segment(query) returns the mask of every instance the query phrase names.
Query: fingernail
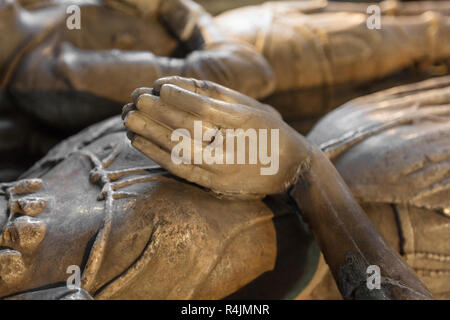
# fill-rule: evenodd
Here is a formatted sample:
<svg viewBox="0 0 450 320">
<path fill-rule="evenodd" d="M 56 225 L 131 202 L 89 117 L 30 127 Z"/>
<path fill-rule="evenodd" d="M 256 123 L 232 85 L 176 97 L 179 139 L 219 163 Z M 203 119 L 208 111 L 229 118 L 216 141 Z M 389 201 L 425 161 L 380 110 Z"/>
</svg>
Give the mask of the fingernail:
<svg viewBox="0 0 450 320">
<path fill-rule="evenodd" d="M 122 109 L 122 120 L 125 120 L 125 118 L 128 113 L 129 112 L 136 109 L 134 104 L 133 103 L 129 103 L 125 105 L 124 105 Z"/>
<path fill-rule="evenodd" d="M 128 139 L 132 142 L 135 136 L 135 134 L 133 132 L 129 131 L 128 130 L 126 134 Z"/>
<path fill-rule="evenodd" d="M 133 102 L 136 103 L 140 95 L 147 93 L 150 94 L 154 93 L 152 88 L 145 87 L 141 87 L 136 89 L 132 92 L 131 97 Z"/>
<path fill-rule="evenodd" d="M 155 81 L 153 85 L 153 89 L 152 94 L 156 96 L 160 96 L 160 93 L 161 87 L 165 82 L 167 79 L 167 77 L 163 77 L 165 78 L 161 78 Z"/>
<path fill-rule="evenodd" d="M 133 111 L 129 112 L 125 119 L 125 126 L 128 128 L 138 132 L 142 130 L 146 127 L 146 122 L 142 117 L 144 116 L 141 114 L 139 114 L 139 111 Z"/>
<path fill-rule="evenodd" d="M 149 94 L 145 93 L 145 94 L 140 95 L 136 103 L 137 109 L 141 109 L 143 107 L 148 107 L 146 108 L 153 106 L 154 104 L 159 102 L 160 98 L 154 95 Z"/>
</svg>

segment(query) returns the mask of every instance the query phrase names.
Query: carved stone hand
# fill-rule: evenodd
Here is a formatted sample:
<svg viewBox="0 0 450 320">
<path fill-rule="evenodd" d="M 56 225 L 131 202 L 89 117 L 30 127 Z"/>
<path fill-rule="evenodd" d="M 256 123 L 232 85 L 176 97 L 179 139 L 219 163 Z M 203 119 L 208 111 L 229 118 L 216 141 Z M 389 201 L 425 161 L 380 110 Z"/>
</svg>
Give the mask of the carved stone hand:
<svg viewBox="0 0 450 320">
<path fill-rule="evenodd" d="M 123 112 L 125 126 L 135 134 L 129 136 L 135 147 L 174 174 L 212 190 L 216 193 L 240 197 L 261 197 L 268 194 L 284 193 L 294 182 L 303 166 L 307 165 L 312 147 L 308 141 L 286 124 L 275 110 L 235 91 L 210 82 L 176 77 L 169 77 L 155 81 L 153 89 L 144 88 L 138 89 L 133 93 L 133 103 L 126 106 Z M 173 152 L 179 149 L 179 138 L 187 146 L 181 155 Z"/>
</svg>

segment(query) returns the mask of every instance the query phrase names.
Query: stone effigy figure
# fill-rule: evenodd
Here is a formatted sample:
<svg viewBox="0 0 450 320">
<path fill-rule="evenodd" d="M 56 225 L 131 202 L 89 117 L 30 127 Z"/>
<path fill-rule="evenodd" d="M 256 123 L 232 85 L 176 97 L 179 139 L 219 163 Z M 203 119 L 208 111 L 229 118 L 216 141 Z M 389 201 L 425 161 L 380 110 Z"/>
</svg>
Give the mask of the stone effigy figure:
<svg viewBox="0 0 450 320">
<path fill-rule="evenodd" d="M 125 124 L 135 135 L 130 135 L 132 145 L 176 175 L 208 188 L 221 195 L 250 198 L 289 191 L 301 209 L 316 236 L 333 275 L 344 298 L 363 296 L 365 273 L 355 279 L 360 263 L 394 266 L 394 259 L 388 263 L 372 263 L 386 255 L 377 256 L 377 237 L 364 222 L 365 213 L 359 215 L 353 199 L 345 193 L 345 184 L 336 177 L 333 168 L 311 144 L 280 122 L 279 117 L 265 108 L 257 108 L 249 101 L 235 99 L 236 93 L 220 87 L 188 79 L 170 78 L 157 81 L 152 89 L 140 88 L 133 93 L 133 103 L 124 108 Z M 437 297 L 448 297 L 448 244 L 444 239 L 448 235 L 449 191 L 448 179 L 449 119 L 449 77 L 444 77 L 413 85 L 396 88 L 352 101 L 328 116 L 313 130 L 309 138 L 332 158 L 356 198 L 379 228 L 418 273 Z M 205 148 L 218 145 L 228 129 L 235 128 L 279 128 L 280 170 L 274 175 L 260 175 L 259 170 L 263 165 L 260 160 L 255 164 L 194 163 L 187 160 L 190 154 L 183 151 L 181 163 L 175 163 L 172 151 L 176 143 L 171 138 L 171 129 L 182 128 L 192 132 L 194 119 L 201 119 L 204 130 L 215 128 L 216 134 L 212 140 L 203 139 Z M 356 243 L 358 254 L 345 262 L 341 260 Z M 392 284 L 389 278 L 406 283 L 399 273 L 392 277 L 386 270 L 387 283 Z M 235 152 L 235 148 L 226 146 L 223 155 Z M 319 286 L 309 294 L 325 293 Z"/>
<path fill-rule="evenodd" d="M 3 86 L 23 109 L 53 126 L 65 128 L 72 127 L 79 128 L 117 113 L 117 105 L 125 103 L 130 92 L 163 76 L 176 75 L 214 81 L 256 98 L 266 97 L 270 94 L 300 89 L 310 92 L 322 87 L 328 90 L 350 87 L 384 77 L 419 62 L 434 62 L 449 59 L 447 1 L 433 6 L 421 3 L 414 5 L 407 4 L 383 5 L 383 28 L 370 30 L 367 26 L 367 14 L 359 12 L 369 5 L 329 3 L 322 1 L 300 1 L 272 3 L 229 11 L 213 19 L 196 4 L 188 0 L 152 1 L 147 2 L 110 0 L 93 2 L 75 1 L 80 7 L 83 20 L 80 31 L 67 28 L 66 8 L 71 1 L 24 1 L 27 11 L 11 0 L 4 1 L 2 28 L 13 31 L 2 49 L 4 57 L 1 62 Z M 300 116 L 293 113 L 284 112 L 285 118 Z M 170 56 L 181 57 L 177 59 L 166 59 Z M 90 111 L 93 102 L 98 106 Z M 257 51 L 267 59 L 269 66 Z M 30 19 L 35 25 L 28 26 Z M 290 107 L 302 110 L 301 106 Z"/>
<path fill-rule="evenodd" d="M 376 4 L 381 16 L 380 26 L 370 26 L 372 15 L 365 12 L 375 3 L 349 3 L 318 1 L 280 1 L 239 8 L 221 14 L 215 18 L 215 22 L 230 35 L 253 45 L 268 61 L 274 70 L 276 78 L 276 88 L 274 94 L 264 101 L 278 109 L 285 120 L 303 133 L 307 133 L 315 122 L 327 112 L 349 100 L 365 94 L 404 83 L 416 81 L 427 77 L 427 73 L 432 75 L 447 73 L 450 54 L 450 32 L 449 3 L 445 1 L 400 2 L 394 1 L 386 1 Z M 414 72 L 401 71 L 416 66 Z"/>
<path fill-rule="evenodd" d="M 411 85 L 397 87 L 353 100 L 323 118 L 307 137 L 327 153 L 357 199 L 376 226 L 418 274 L 436 298 L 450 299 L 450 264 L 449 229 L 450 213 L 450 161 L 450 108 L 448 103 L 450 95 L 450 76 L 432 79 Z M 318 270 L 317 279 L 321 278 L 321 284 L 311 291 L 311 298 L 325 297 L 332 298 L 338 297 L 338 292 L 333 286 L 330 275 L 325 275 L 326 266 L 322 263 Z"/>
<path fill-rule="evenodd" d="M 370 4 L 380 4 L 383 12 L 386 13 L 397 13 L 400 11 L 403 13 L 415 13 L 425 10 L 423 9 L 432 10 L 437 10 L 448 12 L 450 11 L 448 4 L 439 3 L 436 1 L 415 1 L 412 3 L 407 3 L 395 0 L 388 0 L 390 1 L 375 2 Z M 200 4 L 209 12 L 215 15 L 234 9 L 241 7 L 261 4 L 269 1 L 259 0 L 231 0 L 226 2 L 210 0 L 195 0 Z M 368 3 L 361 2 L 357 1 L 353 2 L 347 1 L 348 2 L 340 1 L 333 1 L 328 3 L 326 10 L 329 11 L 366 12 Z M 291 0 L 283 1 L 275 0 L 270 3 L 279 2 L 283 2 L 289 6 L 295 2 L 299 2 L 299 0 Z"/>
<path fill-rule="evenodd" d="M 424 77 L 429 74 L 385 79 L 387 75 L 418 62 L 436 62 L 448 58 L 447 23 L 448 3 L 407 5 L 403 4 L 383 5 L 383 29 L 370 31 L 365 24 L 367 16 L 363 13 L 365 4 L 354 5 L 317 1 L 280 3 L 240 9 L 226 13 L 214 19 L 199 6 L 189 0 L 151 1 L 120 0 L 76 1 L 48 0 L 26 1 L 3 0 L 0 9 L 0 27 L 9 36 L 2 38 L 0 65 L 1 90 L 0 95 L 1 120 L 0 135 L 7 137 L 15 134 L 17 140 L 1 143 L 0 150 L 10 156 L 0 167 L 18 166 L 12 173 L 2 174 L 4 181 L 14 177 L 57 142 L 77 130 L 117 113 L 131 91 L 152 82 L 161 76 L 176 75 L 211 80 L 257 98 L 271 97 L 266 101 L 279 109 L 286 121 L 305 134 L 314 122 L 328 110 L 352 98 L 374 90 Z M 70 29 L 67 24 L 70 17 L 66 10 L 74 3 L 80 7 L 81 29 Z M 371 87 L 360 87 L 361 84 L 381 77 L 383 81 Z M 265 18 L 254 21 L 252 11 Z M 365 65 L 374 66 L 373 60 L 383 67 L 369 68 Z M 444 72 L 439 68 L 432 68 L 433 72 Z M 402 37 L 405 33 L 415 37 Z M 309 101 L 307 106 L 301 101 Z M 30 159 L 21 165 L 24 159 Z"/>
<path fill-rule="evenodd" d="M 115 117 L 89 128 L 60 144 L 22 176 L 23 180 L 2 185 L 0 224 L 2 228 L 0 259 L 1 296 L 18 299 L 41 298 L 153 299 L 172 298 L 222 298 L 234 293 L 233 297 L 261 297 L 261 292 L 278 292 L 271 298 L 292 297 L 303 289 L 301 297 L 318 298 L 330 297 L 333 287 L 322 262 L 309 286 L 305 288 L 317 266 L 317 251 L 311 237 L 299 221 L 295 204 L 281 197 L 266 197 L 264 201 L 223 198 L 171 175 L 131 146 L 119 118 Z M 436 297 L 445 297 L 446 287 L 445 277 L 447 248 L 445 239 L 448 190 L 445 186 L 446 127 L 448 77 L 397 88 L 353 101 L 334 113 L 346 113 L 347 117 L 330 115 L 311 134 L 310 139 L 320 146 L 335 163 L 346 182 L 375 225 L 420 275 Z M 195 85 L 197 93 L 211 95 L 229 102 L 239 99 L 241 107 L 263 110 L 275 120 L 280 118 L 274 110 L 249 98 L 211 84 L 172 77 L 169 81 L 173 87 Z M 132 94 L 143 117 L 168 115 L 167 111 L 161 114 L 151 90 L 143 88 Z M 82 271 L 81 284 L 83 289 L 72 291 L 66 288 L 67 268 L 72 265 L 79 266 Z M 375 173 L 366 165 L 367 153 L 386 155 L 395 167 L 379 167 Z M 420 166 L 413 164 L 427 157 L 432 161 L 425 169 L 436 173 L 418 180 L 408 172 L 421 174 Z M 132 104 L 125 107 L 127 125 L 139 123 Z M 230 184 L 219 170 L 214 189 L 218 191 Z M 395 135 L 400 144 L 384 143 L 382 133 L 390 140 L 395 128 L 404 129 Z M 386 190 L 386 180 L 369 180 L 384 176 L 396 181 L 391 190 Z M 402 228 L 406 233 L 400 237 L 394 215 L 399 211 Z M 427 184 L 436 185 L 420 197 L 412 197 Z M 304 199 L 302 210 L 314 208 L 314 199 Z M 252 198 L 265 192 L 250 185 L 252 192 L 245 197 Z M 394 156 L 406 150 L 414 151 L 408 160 Z M 160 155 L 141 148 L 153 159 L 161 161 Z M 333 174 L 331 169 L 322 173 L 328 181 Z M 176 96 L 168 96 L 174 104 L 180 103 Z M 189 99 L 183 96 L 182 102 L 194 106 Z M 348 121 L 350 133 L 340 123 Z M 403 178 L 396 179 L 392 172 L 399 172 Z M 167 85 L 167 79 L 154 87 Z M 375 162 L 386 162 L 381 158 L 373 158 Z M 369 139 L 381 139 L 377 145 Z M 275 283 L 285 288 L 273 288 Z M 431 227 L 434 233 L 425 233 Z M 367 194 L 365 185 L 371 188 Z"/>
<path fill-rule="evenodd" d="M 233 294 L 237 297 L 260 297 L 262 292 L 272 298 L 294 298 L 312 277 L 319 253 L 312 237 L 302 223 L 291 201 L 282 197 L 254 201 L 220 199 L 203 189 L 173 176 L 133 148 L 130 144 L 120 117 L 115 117 L 91 127 L 59 144 L 22 176 L 22 180 L 0 185 L 0 297 L 14 299 L 78 299 L 82 298 L 109 299 L 219 299 Z M 66 281 L 70 275 L 66 272 L 71 265 L 81 268 L 81 290 L 67 289 Z"/>
<path fill-rule="evenodd" d="M 57 127 L 80 127 L 119 113 L 117 106 L 124 103 L 132 90 L 167 75 L 179 75 L 212 80 L 237 88 L 251 96 L 260 97 L 268 94 L 273 84 L 271 69 L 263 58 L 248 44 L 229 38 L 215 28 L 210 16 L 192 1 L 151 1 L 145 2 L 107 1 L 77 1 L 82 19 L 80 29 L 68 29 L 66 7 L 72 2 L 58 1 L 49 2 L 39 1 L 27 11 L 9 0 L 1 11 L 3 29 L 12 31 L 2 49 L 2 86 L 11 93 L 19 105 L 29 113 Z M 181 55 L 185 58 L 166 58 Z M 98 105 L 91 111 L 93 102 Z"/>
<path fill-rule="evenodd" d="M 68 135 L 98 121 L 119 113 L 122 105 L 127 101 L 130 92 L 137 87 L 151 83 L 159 77 L 167 75 L 182 75 L 213 80 L 235 88 L 256 97 L 270 93 L 274 84 L 272 71 L 265 59 L 248 44 L 229 38 L 215 27 L 211 17 L 197 5 L 189 0 L 151 1 L 25 1 L 1 0 L 0 5 L 0 31 L 8 36 L 0 38 L 0 105 L 1 115 L 0 136 L 5 137 L 0 143 L 0 150 L 9 156 L 0 163 L 0 169 L 13 167 L 13 173 L 0 173 L 0 182 L 14 178 L 18 169 L 32 165 L 34 158 L 43 156 L 50 147 Z M 80 29 L 70 29 L 68 24 L 72 23 L 70 7 L 73 3 L 79 7 Z M 24 159 L 31 159 L 20 166 Z M 14 140 L 7 137 L 16 136 Z"/>
<path fill-rule="evenodd" d="M 88 138 L 75 138 L 71 143 L 65 142 L 48 157 L 37 165 L 34 170 L 24 175 L 23 178 L 28 179 L 35 177 L 42 178 L 42 188 L 40 180 L 27 180 L 2 186 L 3 196 L 2 206 L 5 210 L 0 223 L 4 225 L 2 236 L 2 262 L 2 296 L 9 296 L 48 285 L 63 282 L 67 276 L 66 271 L 67 265 L 50 266 L 45 264 L 40 267 L 36 261 L 46 261 L 64 251 L 63 260 L 75 265 L 80 265 L 83 270 L 83 286 L 85 295 L 89 294 L 99 298 L 112 298 L 129 297 L 133 298 L 152 297 L 223 297 L 241 288 L 264 272 L 273 268 L 275 258 L 274 249 L 276 245 L 271 215 L 278 215 L 274 209 L 268 210 L 267 205 L 255 200 L 255 207 L 245 207 L 249 202 L 240 200 L 235 216 L 244 217 L 234 225 L 241 225 L 247 223 L 253 228 L 254 216 L 243 214 L 250 212 L 263 210 L 267 213 L 266 231 L 261 233 L 252 229 L 248 232 L 257 236 L 249 235 L 256 239 L 253 247 L 241 254 L 239 250 L 231 250 L 230 256 L 234 258 L 220 256 L 218 265 L 214 259 L 208 260 L 193 271 L 192 276 L 206 275 L 198 281 L 199 286 L 195 289 L 185 287 L 175 279 L 162 279 L 168 282 L 158 281 L 165 284 L 158 288 L 140 287 L 135 284 L 150 276 L 160 277 L 162 273 L 152 272 L 154 270 L 166 269 L 162 262 L 165 258 L 152 260 L 150 264 L 145 252 L 153 252 L 153 246 L 142 245 L 145 237 L 151 243 L 153 232 L 153 221 L 158 227 L 159 215 L 154 212 L 161 212 L 161 216 L 166 217 L 166 212 L 172 213 L 184 206 L 176 206 L 172 208 L 153 206 L 153 202 L 165 204 L 169 202 L 181 201 L 178 197 L 176 200 L 163 198 L 172 193 L 167 188 L 166 180 L 161 185 L 159 179 L 155 182 L 154 172 L 162 171 L 157 167 L 147 167 L 148 160 L 134 151 L 125 140 L 123 129 L 120 125 L 120 121 L 115 120 L 114 124 L 106 125 L 106 129 L 88 129 Z M 118 216 L 125 214 L 123 208 L 137 204 L 143 205 L 126 212 L 126 221 L 133 221 L 132 215 L 137 216 L 148 208 L 152 208 L 156 211 L 147 211 L 149 216 L 157 216 L 157 218 L 144 221 L 138 219 L 138 226 L 142 224 L 148 226 L 141 239 L 129 241 L 140 241 L 141 245 L 123 257 L 117 252 L 123 253 L 127 248 L 114 248 L 116 241 L 112 240 L 111 234 L 115 234 L 120 239 L 126 236 L 140 238 L 135 232 L 128 233 L 123 229 L 117 231 L 111 217 L 115 212 Z M 40 90 L 20 91 L 20 84 L 15 89 L 11 87 L 11 92 L 17 89 L 19 99 L 23 101 L 23 106 L 29 106 L 29 102 L 52 108 L 60 104 L 51 103 L 35 100 L 43 90 L 40 86 L 50 82 L 39 82 L 47 76 L 52 77 L 39 69 L 46 64 L 40 59 L 45 57 L 46 50 L 32 53 L 29 64 L 20 65 L 16 70 L 20 76 L 20 70 L 34 70 L 26 68 L 33 67 L 39 70 L 31 84 L 31 88 L 36 85 Z M 112 90 L 113 94 L 109 91 L 108 96 L 122 95 L 128 88 L 118 84 L 113 90 L 104 85 L 96 87 L 96 83 L 102 83 L 102 81 L 94 81 L 87 87 L 85 80 L 88 75 L 82 72 L 72 72 L 72 66 L 69 62 L 67 69 L 61 68 L 64 72 L 68 70 L 67 78 L 81 87 L 86 86 L 82 91 L 91 90 L 86 96 L 76 93 L 77 99 L 85 99 L 91 102 L 84 104 L 75 99 L 67 103 L 76 107 L 85 105 L 89 107 L 93 101 L 99 101 L 94 97 L 99 97 L 104 100 L 105 96 L 102 90 Z M 195 190 L 188 194 L 186 198 L 191 198 L 198 192 L 207 199 L 213 199 L 217 207 L 204 209 L 202 205 L 207 201 L 200 200 L 192 206 L 199 215 L 205 214 L 212 210 L 219 212 L 222 202 L 231 200 L 218 200 L 209 194 L 204 195 L 198 187 L 185 184 L 170 176 L 168 184 L 172 182 L 179 185 L 180 190 L 191 187 Z M 70 62 L 74 62 L 70 57 L 77 57 L 82 67 L 100 52 L 89 52 L 77 49 L 69 46 L 62 46 L 62 51 L 57 50 L 51 54 L 71 53 L 63 56 Z M 172 241 L 183 241 L 187 239 L 174 239 L 173 234 L 178 232 L 180 222 L 175 218 L 167 224 L 163 221 L 164 228 L 158 230 L 167 237 L 161 236 L 160 244 Z M 271 258 L 263 258 L 252 266 L 255 270 L 247 270 L 248 264 L 243 265 L 238 261 L 242 257 L 254 257 L 249 254 L 259 250 L 264 245 L 273 249 L 263 252 Z M 221 252 L 224 239 L 236 237 L 235 230 L 232 225 L 218 236 L 216 251 Z M 55 239 L 62 240 L 64 235 L 68 239 L 58 254 L 49 251 L 50 243 Z M 90 109 L 86 108 L 85 113 L 81 112 L 73 116 L 74 124 L 78 121 L 95 121 L 94 117 L 89 116 Z M 88 208 L 78 207 L 69 213 L 70 219 L 65 222 L 60 212 L 67 213 L 67 208 L 72 208 L 77 201 L 88 203 Z M 103 69 L 107 76 L 104 78 L 111 79 L 114 72 L 113 65 L 119 65 L 112 54 L 112 59 Z M 75 177 L 80 180 L 73 181 L 71 198 L 76 193 L 78 201 L 68 199 L 66 186 L 68 177 Z M 210 221 L 211 217 L 207 215 L 205 225 L 205 239 L 210 240 L 208 230 L 213 230 L 218 221 Z M 55 101 L 66 101 L 67 97 L 72 98 L 71 89 L 61 95 L 45 95 Z M 203 261 L 203 258 L 198 258 L 197 252 L 190 254 L 186 254 L 187 258 L 195 257 L 187 262 L 179 263 L 184 267 L 190 263 L 194 264 L 199 260 Z M 223 284 L 223 278 L 228 276 L 236 281 L 229 283 L 229 287 L 225 287 L 219 290 L 217 283 Z M 117 42 L 126 47 L 130 42 L 130 37 L 119 35 Z M 189 236 L 188 240 L 195 244 L 194 246 L 185 245 L 186 250 L 196 250 L 198 238 Z M 166 257 L 166 261 L 172 261 L 173 257 L 179 255 L 159 246 L 159 253 L 174 254 L 170 257 Z M 48 117 L 56 114 L 33 111 L 35 115 L 48 122 Z M 162 191 L 146 202 L 142 198 L 149 196 L 149 189 Z M 89 222 L 79 214 L 95 212 L 99 214 L 90 216 L 95 222 Z M 72 171 L 74 163 L 80 162 L 79 177 Z M 108 263 L 108 259 L 115 261 L 122 259 L 126 261 L 120 266 Z M 261 194 L 256 187 L 263 186 L 258 183 L 250 187 L 255 187 L 253 196 L 259 197 Z M 200 245 L 203 250 L 211 253 L 210 243 L 214 244 L 214 240 L 204 246 Z M 251 100 L 245 100 L 245 103 L 253 104 L 265 109 L 269 109 Z M 130 173 L 135 179 L 131 181 L 121 179 Z M 95 202 L 99 193 L 104 195 L 99 197 L 100 206 L 90 205 Z M 125 169 L 126 172 L 112 173 L 111 177 L 107 171 Z M 52 55 L 49 64 L 62 61 L 60 55 L 55 61 Z M 264 233 L 272 233 L 266 240 L 258 238 Z M 83 220 L 89 227 L 82 224 L 72 229 L 71 225 L 77 224 Z M 73 249 L 73 243 L 68 244 L 68 240 L 82 244 Z M 418 256 L 430 256 L 428 252 L 417 252 Z M 445 262 L 446 257 L 438 256 L 437 261 Z M 86 194 L 92 195 L 92 199 L 86 202 Z M 125 188 L 126 192 L 116 192 L 115 188 L 120 189 Z M 282 208 L 292 209 L 292 206 L 281 205 Z M 32 71 L 27 72 L 23 71 L 22 75 L 33 74 Z M 214 186 L 216 191 L 220 191 L 222 186 Z M 135 229 L 134 221 L 128 229 Z M 110 208 L 121 205 L 123 206 L 116 210 Z M 442 269 L 437 268 L 440 274 L 445 274 Z M 133 163 L 141 170 L 136 172 Z M 97 63 L 100 71 L 103 64 Z M 121 81 L 120 77 L 116 73 L 115 78 Z M 217 270 L 221 271 L 220 276 L 216 276 Z M 237 190 L 231 190 L 232 196 Z M 129 68 L 129 63 L 122 70 Z M 441 289 L 440 293 L 445 292 L 445 288 Z M 90 169 L 94 169 L 92 173 L 88 174 Z M 197 280 L 190 279 L 191 284 Z M 130 77 L 133 81 L 138 77 Z M 183 222 L 190 226 L 191 222 Z M 183 247 L 183 243 L 175 247 Z M 254 52 L 251 48 L 247 47 L 249 51 Z M 68 116 L 72 119 L 73 112 Z M 86 235 L 83 230 L 89 230 Z M 143 173 L 145 177 L 138 177 Z M 233 260 L 230 267 L 229 260 Z M 226 265 L 222 270 L 222 263 Z M 218 281 L 211 281 L 211 277 Z M 281 190 L 272 190 L 276 193 Z M 58 229 L 61 224 L 64 228 Z M 75 64 L 77 71 L 79 65 Z M 132 163 L 129 158 L 134 158 Z M 254 77 L 258 80 L 262 77 Z M 152 82 L 146 80 L 146 84 Z M 200 268 L 203 272 L 197 272 Z M 115 144 L 120 146 L 116 149 Z M 61 177 L 66 179 L 62 182 Z M 183 211 L 182 217 L 186 216 Z M 100 55 L 102 59 L 106 56 Z M 114 182 L 107 180 L 111 178 Z M 168 59 L 161 59 L 162 62 Z M 213 286 L 212 290 L 208 285 Z M 107 49 L 108 53 L 113 53 Z M 146 175 L 150 172 L 150 177 Z M 150 247 L 149 251 L 144 251 Z M 215 269 L 216 265 L 220 269 Z M 63 283 L 62 288 L 66 288 Z M 445 248 L 441 251 L 445 252 Z"/>
</svg>

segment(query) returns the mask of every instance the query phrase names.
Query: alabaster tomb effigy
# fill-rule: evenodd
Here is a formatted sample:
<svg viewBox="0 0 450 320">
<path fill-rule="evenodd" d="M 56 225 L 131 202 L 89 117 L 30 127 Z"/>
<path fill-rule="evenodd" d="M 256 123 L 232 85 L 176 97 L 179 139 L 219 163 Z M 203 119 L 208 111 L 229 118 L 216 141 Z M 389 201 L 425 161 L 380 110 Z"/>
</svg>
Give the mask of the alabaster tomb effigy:
<svg viewBox="0 0 450 320">
<path fill-rule="evenodd" d="M 61 1 L 10 1 L 0 10 L 5 28 L 16 31 L 2 48 L 2 108 L 10 125 L 2 128 L 2 136 L 10 138 L 15 131 L 22 137 L 17 143 L 2 139 L 2 151 L 19 150 L 26 143 L 43 152 L 64 135 L 41 129 L 40 124 L 74 130 L 117 113 L 117 106 L 133 100 L 123 108 L 123 120 L 118 116 L 92 126 L 63 141 L 16 180 L 1 184 L 0 297 L 12 299 L 157 299 L 280 298 L 411 299 L 448 298 L 449 253 L 446 238 L 448 234 L 448 77 L 443 77 L 394 88 L 353 100 L 323 118 L 305 139 L 283 121 L 276 110 L 249 97 L 265 98 L 290 122 L 315 119 L 345 100 L 377 89 L 445 73 L 449 49 L 447 3 L 382 4 L 388 28 L 366 36 L 361 12 L 365 4 L 302 2 L 264 5 L 236 10 L 213 19 L 190 1 L 144 2 L 113 1 L 80 3 L 91 33 L 72 33 L 65 28 L 65 4 Z M 191 112 L 199 119 L 218 123 L 220 130 L 229 126 L 277 127 L 283 132 L 281 174 L 263 179 L 246 166 L 228 167 L 211 173 L 190 167 L 174 167 L 167 159 L 166 131 L 157 124 L 186 126 L 193 117 L 166 111 L 172 107 Z M 369 293 L 363 285 L 364 269 L 370 261 L 382 264 L 383 290 Z M 239 25 L 228 22 L 238 17 L 253 16 L 245 10 L 266 10 L 273 13 L 263 34 L 258 20 L 239 18 L 251 26 L 240 39 Z M 82 269 L 81 290 L 71 290 L 66 287 L 67 266 L 76 265 Z M 355 68 L 379 57 L 373 68 Z M 311 46 L 317 34 L 328 42 Z M 342 27 L 334 30 L 323 20 L 329 20 Z M 172 74 L 200 79 L 172 77 L 155 80 Z M 34 131 L 32 144 L 25 129 Z M 213 115 L 226 105 L 226 114 Z M 111 21 L 99 29 L 97 21 Z M 285 31 L 302 29 L 312 33 L 302 33 Z M 399 37 L 406 32 L 415 37 Z M 349 43 L 357 47 L 346 51 Z"/>
<path fill-rule="evenodd" d="M 56 147 L 16 182 L 2 185 L 3 218 L 1 263 L 2 295 L 11 298 L 32 298 L 79 297 L 144 299 L 157 298 L 222 298 L 233 294 L 237 297 L 259 297 L 255 293 L 269 289 L 280 275 L 273 269 L 279 259 L 288 259 L 295 252 L 297 261 L 281 263 L 285 272 L 298 275 L 297 289 L 288 286 L 296 281 L 285 284 L 301 297 L 329 298 L 334 292 L 323 265 L 318 266 L 316 245 L 296 215 L 295 205 L 283 198 L 269 197 L 262 201 L 217 198 L 213 193 L 182 181 L 171 175 L 132 147 L 118 116 L 85 130 Z M 328 130 L 321 130 L 321 122 L 309 136 L 334 162 L 340 173 L 365 211 L 394 248 L 400 251 L 436 297 L 446 297 L 448 280 L 448 248 L 446 238 L 448 234 L 448 188 L 444 183 L 449 171 L 445 161 L 448 146 L 448 78 L 437 78 L 426 82 L 396 88 L 350 102 L 324 119 L 323 124 Z M 65 286 L 40 291 L 36 288 L 64 282 L 66 265 L 83 265 L 83 292 L 69 293 Z M 346 128 L 332 119 L 337 113 L 345 113 L 341 120 L 352 121 Z M 394 215 L 399 215 L 405 239 L 402 244 Z M 393 179 L 392 190 L 386 190 L 386 178 Z M 393 166 L 384 167 L 387 155 Z M 289 241 L 279 241 L 280 235 L 289 236 Z M 402 139 L 406 135 L 416 135 L 418 139 Z M 411 155 L 406 162 L 403 157 L 405 151 Z M 419 185 L 416 181 L 417 175 L 423 176 Z M 305 203 L 301 209 L 305 211 L 310 204 Z M 366 166 L 367 158 L 374 162 Z M 389 145 L 382 139 L 390 139 Z"/>
</svg>

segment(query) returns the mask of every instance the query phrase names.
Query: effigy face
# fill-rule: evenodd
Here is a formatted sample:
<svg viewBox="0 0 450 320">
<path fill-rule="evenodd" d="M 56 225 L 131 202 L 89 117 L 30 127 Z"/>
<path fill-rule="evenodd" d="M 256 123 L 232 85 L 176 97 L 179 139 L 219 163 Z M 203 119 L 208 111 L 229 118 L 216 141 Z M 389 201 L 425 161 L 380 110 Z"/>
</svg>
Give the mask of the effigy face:
<svg viewBox="0 0 450 320">
<path fill-rule="evenodd" d="M 448 160 L 450 152 L 450 108 L 448 103 L 450 98 L 450 77 L 441 77 L 409 85 L 397 87 L 353 100 L 323 118 L 307 136 L 329 156 L 356 198 L 375 225 L 418 274 L 436 298 L 449 299 L 449 252 L 450 186 L 448 182 L 450 164 Z M 317 289 L 316 295 L 338 297 L 337 290 L 333 293 L 329 275 Z"/>
<path fill-rule="evenodd" d="M 221 298 L 236 293 L 237 297 L 254 296 L 259 291 L 254 288 L 273 287 L 268 293 L 282 296 L 290 290 L 293 297 L 308 281 L 308 268 L 314 270 L 317 257 L 314 253 L 312 238 L 301 225 L 291 206 L 285 200 L 273 198 L 264 202 L 218 199 L 210 193 L 176 178 L 131 147 L 119 118 L 112 118 L 62 142 L 21 177 L 21 181 L 2 186 L 0 224 L 2 231 L 0 258 L 0 296 L 27 297 L 28 290 L 38 291 L 37 298 L 45 298 L 46 290 L 39 296 L 39 289 L 61 283 L 64 289 L 68 266 L 77 266 L 82 270 L 81 287 L 96 299 L 207 299 Z M 295 247 L 297 253 L 290 252 Z M 244 289 L 251 282 L 251 287 Z"/>
</svg>

